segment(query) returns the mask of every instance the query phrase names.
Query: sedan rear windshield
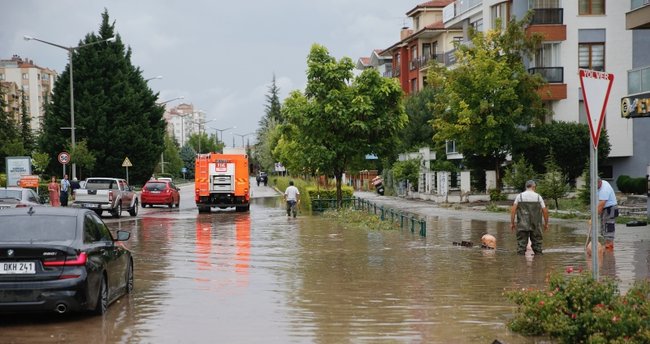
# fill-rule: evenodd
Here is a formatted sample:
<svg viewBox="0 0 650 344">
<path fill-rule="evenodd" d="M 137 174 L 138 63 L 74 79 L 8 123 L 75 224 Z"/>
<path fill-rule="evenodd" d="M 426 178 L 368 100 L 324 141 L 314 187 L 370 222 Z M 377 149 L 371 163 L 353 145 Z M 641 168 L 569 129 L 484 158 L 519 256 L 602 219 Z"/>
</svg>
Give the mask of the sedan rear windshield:
<svg viewBox="0 0 650 344">
<path fill-rule="evenodd" d="M 117 183 L 113 180 L 107 179 L 91 179 L 86 182 L 85 188 L 89 190 L 100 190 L 111 189 L 115 190 L 119 188 L 118 187 Z"/>
<path fill-rule="evenodd" d="M 166 189 L 167 184 L 163 182 L 150 182 L 145 185 L 145 189 L 149 191 L 161 191 Z"/>
<path fill-rule="evenodd" d="M 0 219 L 0 242 L 43 242 L 70 241 L 75 239 L 76 235 L 76 217 L 68 216 L 31 216 L 19 215 L 17 216 L 2 216 Z"/>
<path fill-rule="evenodd" d="M 17 199 L 19 200 L 22 199 L 22 191 L 14 190 L 4 190 L 0 189 L 0 198 L 4 198 Z"/>
</svg>

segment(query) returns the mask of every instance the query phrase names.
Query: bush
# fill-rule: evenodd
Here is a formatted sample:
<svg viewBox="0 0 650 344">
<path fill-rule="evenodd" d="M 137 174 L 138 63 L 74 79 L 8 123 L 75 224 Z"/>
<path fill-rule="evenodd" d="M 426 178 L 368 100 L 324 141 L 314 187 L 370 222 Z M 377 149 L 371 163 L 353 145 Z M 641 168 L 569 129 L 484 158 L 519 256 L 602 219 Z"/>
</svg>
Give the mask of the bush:
<svg viewBox="0 0 650 344">
<path fill-rule="evenodd" d="M 490 201 L 494 202 L 499 201 L 503 201 L 507 200 L 507 196 L 500 191 L 502 190 L 494 188 L 496 189 L 490 189 L 489 191 Z"/>
<path fill-rule="evenodd" d="M 637 282 L 624 296 L 620 295 L 617 285 L 612 279 L 604 278 L 602 282 L 595 281 L 587 271 L 574 276 L 552 273 L 547 290 L 525 290 L 507 292 L 506 296 L 517 304 L 518 308 L 514 318 L 508 323 L 508 327 L 515 332 L 532 336 L 546 335 L 558 339 L 562 343 L 609 343 L 614 342 L 637 343 L 648 343 L 650 339 L 650 304 L 647 299 L 650 294 L 650 285 L 648 281 Z M 571 272 L 568 267 L 567 272 Z"/>
<path fill-rule="evenodd" d="M 626 175 L 621 175 L 616 179 L 616 184 L 619 190 L 624 193 L 631 194 L 647 194 L 647 181 L 646 177 L 633 178 Z"/>
<path fill-rule="evenodd" d="M 520 192 L 525 190 L 525 183 L 529 180 L 535 179 L 536 174 L 532 166 L 525 158 L 521 157 L 520 159 L 515 162 L 510 166 L 506 168 L 504 179 L 504 181 L 507 185 L 511 186 Z"/>
<path fill-rule="evenodd" d="M 300 195 L 301 206 L 310 211 L 311 209 L 311 201 L 309 193 L 306 188 L 313 186 L 313 184 L 311 184 L 307 181 L 298 178 L 284 177 L 278 176 L 270 179 L 273 185 L 278 190 L 283 194 L 286 189 L 289 185 L 289 181 L 294 181 L 294 185 L 299 189 Z"/>
</svg>

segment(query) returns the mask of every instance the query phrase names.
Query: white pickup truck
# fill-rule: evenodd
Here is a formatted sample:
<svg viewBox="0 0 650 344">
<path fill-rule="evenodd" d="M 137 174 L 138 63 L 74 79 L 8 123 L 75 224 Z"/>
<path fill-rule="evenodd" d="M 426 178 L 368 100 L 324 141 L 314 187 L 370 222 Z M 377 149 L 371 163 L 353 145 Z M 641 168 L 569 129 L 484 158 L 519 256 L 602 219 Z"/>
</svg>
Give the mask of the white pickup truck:
<svg viewBox="0 0 650 344">
<path fill-rule="evenodd" d="M 83 187 L 75 191 L 73 206 L 81 207 L 91 209 L 101 216 L 103 211 L 107 211 L 111 213 L 113 217 L 120 218 L 123 209 L 127 209 L 131 216 L 136 216 L 138 212 L 139 199 L 137 193 L 127 183 L 124 179 L 114 178 L 95 177 L 93 178 L 87 178 L 83 184 Z"/>
</svg>

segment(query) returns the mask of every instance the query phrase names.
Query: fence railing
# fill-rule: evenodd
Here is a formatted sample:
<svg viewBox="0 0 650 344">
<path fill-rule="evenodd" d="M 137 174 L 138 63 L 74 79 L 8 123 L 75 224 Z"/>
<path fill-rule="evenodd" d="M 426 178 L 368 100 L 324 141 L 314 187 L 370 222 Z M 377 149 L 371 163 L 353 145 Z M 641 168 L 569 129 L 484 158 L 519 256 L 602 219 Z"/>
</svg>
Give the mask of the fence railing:
<svg viewBox="0 0 650 344">
<path fill-rule="evenodd" d="M 390 208 L 386 208 L 373 202 L 360 198 L 355 197 L 351 198 L 346 198 L 342 199 L 342 205 L 348 207 L 353 206 L 355 210 L 364 211 L 379 216 L 382 221 L 386 221 L 390 220 L 393 223 L 398 222 L 401 229 L 408 228 L 414 234 L 417 229 L 420 236 L 426 237 L 426 221 L 408 213 Z M 336 208 L 337 199 L 311 199 L 312 211 L 322 211 Z"/>
</svg>

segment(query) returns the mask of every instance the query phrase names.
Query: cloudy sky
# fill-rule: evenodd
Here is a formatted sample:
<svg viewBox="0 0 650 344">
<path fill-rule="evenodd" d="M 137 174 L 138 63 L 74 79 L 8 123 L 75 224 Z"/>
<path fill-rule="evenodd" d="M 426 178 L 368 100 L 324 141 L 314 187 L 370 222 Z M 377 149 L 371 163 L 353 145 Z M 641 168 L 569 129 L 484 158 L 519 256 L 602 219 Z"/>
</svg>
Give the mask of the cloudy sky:
<svg viewBox="0 0 650 344">
<path fill-rule="evenodd" d="M 37 65 L 61 72 L 67 64 L 67 55 L 65 51 L 34 41 L 24 41 L 23 34 L 66 46 L 75 46 L 88 32 L 97 32 L 101 21 L 101 13 L 106 8 L 123 42 L 133 49 L 132 63 L 142 69 L 144 79 L 161 75 L 163 79 L 149 81 L 150 88 L 160 93 L 160 102 L 182 96 L 182 102 L 193 104 L 195 109 L 205 111 L 207 120 L 213 120 L 208 126 L 219 128 L 238 127 L 222 136 L 225 142 L 232 138 L 232 133 L 245 134 L 255 131 L 259 120 L 264 113 L 265 96 L 274 73 L 283 98 L 294 89 L 305 90 L 306 57 L 313 42 L 324 45 L 336 59 L 346 56 L 356 61 L 360 56 L 368 56 L 372 50 L 386 48 L 398 41 L 400 28 L 411 24 L 404 14 L 423 1 L 359 0 L 333 0 L 321 1 L 299 0 L 251 0 L 247 1 L 203 0 L 166 1 L 162 0 L 56 0 L 23 0 L 19 1 L 3 1 L 0 23 L 0 58 L 7 59 L 16 54 L 33 60 Z M 174 106 L 181 101 L 170 102 Z"/>
</svg>

